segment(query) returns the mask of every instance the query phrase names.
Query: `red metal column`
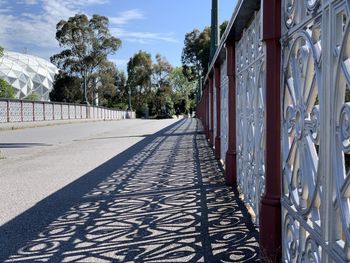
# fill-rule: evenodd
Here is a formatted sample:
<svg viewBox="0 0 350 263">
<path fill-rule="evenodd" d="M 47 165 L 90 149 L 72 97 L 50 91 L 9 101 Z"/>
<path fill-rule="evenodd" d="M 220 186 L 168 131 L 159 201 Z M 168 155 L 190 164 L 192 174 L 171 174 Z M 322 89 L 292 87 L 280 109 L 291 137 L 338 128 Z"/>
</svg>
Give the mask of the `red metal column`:
<svg viewBox="0 0 350 263">
<path fill-rule="evenodd" d="M 33 118 L 33 121 L 35 121 L 35 102 L 32 102 Z"/>
<path fill-rule="evenodd" d="M 21 107 L 21 122 L 23 122 L 23 101 L 22 99 L 20 103 Z"/>
<path fill-rule="evenodd" d="M 45 111 L 45 102 L 43 102 L 43 120 L 45 121 L 46 120 Z"/>
<path fill-rule="evenodd" d="M 229 127 L 228 136 L 228 149 L 226 154 L 225 165 L 225 177 L 227 185 L 237 185 L 237 177 L 236 154 L 236 85 L 235 62 L 235 41 L 231 41 L 226 43 L 227 57 L 227 65 L 228 87 L 228 129 Z"/>
<path fill-rule="evenodd" d="M 220 159 L 221 147 L 220 134 L 221 136 L 221 94 L 220 96 L 221 85 L 220 65 L 220 63 L 219 65 L 215 65 L 214 70 L 215 81 L 216 93 L 216 125 L 217 123 L 216 128 L 215 149 L 215 158 L 219 160 Z"/>
<path fill-rule="evenodd" d="M 209 97 L 210 101 L 209 106 L 209 117 L 210 115 L 209 124 L 209 144 L 212 145 L 213 145 L 213 134 L 214 116 L 214 107 L 213 90 L 213 77 L 212 75 L 209 79 Z"/>
<path fill-rule="evenodd" d="M 265 96 L 266 100 L 266 133 L 265 170 L 265 192 L 261 201 L 260 212 L 260 248 L 261 258 L 263 262 L 280 262 L 281 256 L 281 205 L 280 201 L 281 195 L 281 157 L 280 128 L 281 124 L 280 95 L 281 49 L 280 43 L 281 29 L 281 0 L 264 0 L 263 5 L 262 19 L 263 23 L 263 41 L 265 42 L 266 58 L 266 83 L 267 87 Z"/>
</svg>

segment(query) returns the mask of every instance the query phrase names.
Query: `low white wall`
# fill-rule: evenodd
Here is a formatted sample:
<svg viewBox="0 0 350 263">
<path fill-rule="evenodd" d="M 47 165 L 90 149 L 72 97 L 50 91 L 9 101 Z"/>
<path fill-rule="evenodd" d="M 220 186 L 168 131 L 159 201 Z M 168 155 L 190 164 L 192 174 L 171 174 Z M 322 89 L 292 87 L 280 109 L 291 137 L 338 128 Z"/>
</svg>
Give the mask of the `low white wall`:
<svg viewBox="0 0 350 263">
<path fill-rule="evenodd" d="M 135 112 L 131 111 L 126 111 L 101 107 L 97 107 L 77 104 L 46 102 L 40 102 L 17 100 L 4 100 L 0 99 L 0 123 L 17 122 L 26 122 L 39 121 L 58 120 L 81 119 L 104 119 L 109 120 L 116 119 L 132 119 L 136 117 Z"/>
</svg>

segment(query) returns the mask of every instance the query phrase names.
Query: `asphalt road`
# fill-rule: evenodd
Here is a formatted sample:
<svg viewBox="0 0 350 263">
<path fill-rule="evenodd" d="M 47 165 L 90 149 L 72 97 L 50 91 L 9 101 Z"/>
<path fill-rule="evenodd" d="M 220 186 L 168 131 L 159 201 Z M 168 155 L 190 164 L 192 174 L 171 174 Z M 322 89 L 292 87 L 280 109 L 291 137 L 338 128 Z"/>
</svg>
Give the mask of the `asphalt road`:
<svg viewBox="0 0 350 263">
<path fill-rule="evenodd" d="M 116 121 L 85 123 L 80 123 L 6 131 L 0 131 L 0 149 L 1 153 L 0 164 L 0 226 L 11 220 L 33 206 L 41 200 L 81 177 L 148 136 L 176 122 L 178 120 L 125 120 L 123 121 Z"/>
</svg>

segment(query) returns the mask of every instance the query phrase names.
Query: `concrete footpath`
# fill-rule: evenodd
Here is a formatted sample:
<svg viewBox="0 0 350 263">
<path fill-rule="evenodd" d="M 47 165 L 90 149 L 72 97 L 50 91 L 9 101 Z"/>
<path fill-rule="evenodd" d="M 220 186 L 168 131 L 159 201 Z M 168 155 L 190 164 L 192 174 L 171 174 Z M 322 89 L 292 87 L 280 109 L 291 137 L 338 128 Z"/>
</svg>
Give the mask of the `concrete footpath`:
<svg viewBox="0 0 350 263">
<path fill-rule="evenodd" d="M 224 177 L 202 132 L 199 122 L 195 119 L 183 119 L 169 123 L 161 121 L 166 127 L 155 133 L 146 135 L 134 144 L 83 175 L 47 196 L 0 226 L 0 262 L 182 262 L 258 262 L 258 234 L 243 203 L 238 199 L 238 193 L 224 184 Z M 105 140 L 114 139 L 106 135 Z M 37 191 L 38 186 L 30 191 Z"/>
</svg>

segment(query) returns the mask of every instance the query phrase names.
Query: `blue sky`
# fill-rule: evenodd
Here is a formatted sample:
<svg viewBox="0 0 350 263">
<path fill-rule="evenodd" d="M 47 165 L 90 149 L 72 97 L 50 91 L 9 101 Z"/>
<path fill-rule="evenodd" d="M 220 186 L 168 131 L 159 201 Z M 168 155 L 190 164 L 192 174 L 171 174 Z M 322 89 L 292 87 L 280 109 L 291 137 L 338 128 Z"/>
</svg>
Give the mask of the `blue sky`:
<svg viewBox="0 0 350 263">
<path fill-rule="evenodd" d="M 181 55 L 185 33 L 195 28 L 202 30 L 206 25 L 210 25 L 211 0 L 0 0 L 0 45 L 9 50 L 20 52 L 26 51 L 30 54 L 36 55 L 47 59 L 60 50 L 55 35 L 55 27 L 58 21 L 65 19 L 77 13 L 84 13 L 90 16 L 94 14 L 104 15 L 110 18 L 110 30 L 112 34 L 122 40 L 122 47 L 110 59 L 115 62 L 118 68 L 125 70 L 127 62 L 132 55 L 140 50 L 144 50 L 152 54 L 153 59 L 157 52 L 166 57 L 173 66 L 181 66 Z M 237 0 L 219 0 L 220 22 L 230 19 Z"/>
</svg>

